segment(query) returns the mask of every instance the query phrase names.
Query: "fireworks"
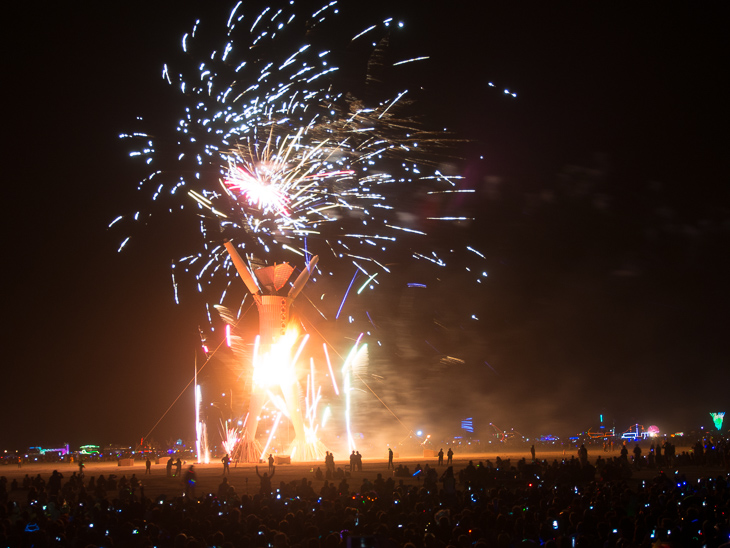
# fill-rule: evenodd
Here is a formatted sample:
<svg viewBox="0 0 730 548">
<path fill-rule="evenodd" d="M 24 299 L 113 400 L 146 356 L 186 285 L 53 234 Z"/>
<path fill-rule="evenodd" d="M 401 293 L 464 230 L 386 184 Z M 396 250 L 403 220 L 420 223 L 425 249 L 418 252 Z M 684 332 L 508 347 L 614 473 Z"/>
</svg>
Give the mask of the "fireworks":
<svg viewBox="0 0 730 548">
<path fill-rule="evenodd" d="M 434 221 L 448 224 L 470 220 L 469 215 L 424 215 L 423 205 L 441 193 L 473 191 L 459 187 L 463 177 L 443 174 L 434 164 L 442 149 L 454 142 L 447 133 L 424 130 L 412 120 L 407 89 L 369 102 L 356 98 L 358 91 L 370 97 L 378 93 L 371 72 L 391 74 L 414 63 L 426 63 L 427 57 L 402 58 L 388 50 L 389 38 L 405 31 L 404 24 L 389 18 L 343 37 L 349 23 L 335 1 L 312 13 L 299 13 L 293 5 L 281 9 L 270 7 L 252 16 L 245 15 L 240 1 L 229 15 L 219 35 L 207 40 L 201 36 L 207 28 L 199 20 L 183 38 L 182 69 L 165 64 L 162 77 L 181 95 L 182 111 L 171 136 L 161 132 L 153 138 L 145 132 L 122 135 L 140 143 L 132 155 L 145 161 L 151 171 L 140 182 L 139 189 L 171 211 L 194 207 L 200 220 L 203 249 L 180 259 L 175 266 L 194 273 L 200 292 L 228 275 L 232 266 L 221 244 L 220 229 L 244 252 L 261 260 L 297 261 L 310 255 L 328 256 L 327 265 L 346 260 L 366 278 L 388 272 L 395 253 L 402 262 L 404 253 L 438 266 L 446 266 L 445 251 L 434 249 L 424 225 Z M 355 90 L 348 88 L 353 61 L 361 62 L 369 70 Z M 136 213 L 133 218 L 146 221 L 146 214 Z"/>
<path fill-rule="evenodd" d="M 285 261 L 309 263 L 313 283 L 322 273 L 312 256 L 323 256 L 322 265 L 347 264 L 349 287 L 340 289 L 337 318 L 348 295 L 375 284 L 392 269 L 391 263 L 404 261 L 409 257 L 440 269 L 446 266 L 456 244 L 439 250 L 428 231 L 471 220 L 471 215 L 447 214 L 427 206 L 442 194 L 474 192 L 462 187 L 463 177 L 439 169 L 437 159 L 454 141 L 445 131 L 429 131 L 414 122 L 407 88 L 378 98 L 377 80 L 411 65 L 427 61 L 427 56 L 400 57 L 388 48 L 391 37 L 404 31 L 404 24 L 389 18 L 346 34 L 350 21 L 340 13 L 336 1 L 305 15 L 291 3 L 284 8 L 270 7 L 249 17 L 240 1 L 232 10 L 218 35 L 198 20 L 182 40 L 183 57 L 178 65 L 165 64 L 162 77 L 179 93 L 181 109 L 173 132 L 138 132 L 121 136 L 140 144 L 131 155 L 144 161 L 149 171 L 137 187 L 168 212 L 193 208 L 200 227 L 202 249 L 176 261 L 173 276 L 176 297 L 180 270 L 194 274 L 199 292 L 218 287 L 221 305 L 237 272 L 249 272 L 242 260 L 227 252 L 225 242 L 231 241 L 256 265 Z M 268 390 L 274 385 L 282 386 L 282 367 L 295 368 L 288 351 L 295 343 L 284 336 L 285 358 L 266 366 L 277 346 L 269 345 L 261 356 L 254 352 L 252 384 L 278 409 L 278 417 L 291 415 L 293 404 Z M 299 420 L 298 437 L 314 444 L 321 391 L 315 383 L 315 364 L 311 358 L 306 384 L 305 410 Z M 358 341 L 341 372 L 347 419 L 348 447 L 355 448 L 349 421 L 353 377 L 352 360 L 367 347 Z M 251 294 L 260 296 L 262 280 L 243 275 Z M 369 69 L 359 84 L 352 85 L 352 68 L 357 64 Z M 461 245 L 458 254 L 469 254 L 479 263 L 485 256 L 471 246 Z M 483 266 L 465 268 L 478 283 L 486 275 Z M 339 391 L 325 344 L 326 361 L 335 392 Z M 148 223 L 151 213 L 137 213 L 130 217 Z M 274 284 L 265 297 L 274 295 L 283 286 Z M 226 431 L 226 440 L 237 439 L 237 431 Z M 301 291 L 298 278 L 291 291 Z M 292 385 L 299 377 L 286 374 Z M 249 419 L 255 430 L 257 419 Z"/>
</svg>

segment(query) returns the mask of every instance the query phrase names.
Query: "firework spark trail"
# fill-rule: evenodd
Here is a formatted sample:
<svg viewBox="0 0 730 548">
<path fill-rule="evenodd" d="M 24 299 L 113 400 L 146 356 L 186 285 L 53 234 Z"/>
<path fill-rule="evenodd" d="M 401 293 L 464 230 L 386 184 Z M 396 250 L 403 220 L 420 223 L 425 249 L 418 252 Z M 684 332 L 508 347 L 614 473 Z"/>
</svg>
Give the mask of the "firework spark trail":
<svg viewBox="0 0 730 548">
<path fill-rule="evenodd" d="M 357 364 L 358 360 L 362 358 L 363 353 L 367 351 L 367 344 L 358 347 L 362 337 L 362 333 L 356 343 L 352 348 L 342 367 L 343 387 L 343 391 L 345 395 L 345 427 L 347 436 L 348 452 L 349 453 L 357 448 L 353 436 L 351 423 L 352 413 L 352 393 L 353 389 L 352 382 Z"/>
<path fill-rule="evenodd" d="M 236 427 L 230 428 L 227 423 L 221 420 L 220 423 L 220 427 L 222 434 L 222 446 L 227 455 L 233 455 L 237 445 L 240 440 L 240 432 Z"/>
<path fill-rule="evenodd" d="M 260 460 L 264 460 L 265 455 L 268 450 L 270 444 L 275 433 L 283 413 L 279 411 L 276 418 L 274 425 L 271 429 L 270 434 L 264 447 L 261 453 Z"/>
<path fill-rule="evenodd" d="M 335 377 L 333 370 L 332 365 L 327 347 L 327 343 L 323 343 L 323 348 L 326 361 L 332 382 L 335 395 L 339 396 L 339 389 Z"/>
</svg>

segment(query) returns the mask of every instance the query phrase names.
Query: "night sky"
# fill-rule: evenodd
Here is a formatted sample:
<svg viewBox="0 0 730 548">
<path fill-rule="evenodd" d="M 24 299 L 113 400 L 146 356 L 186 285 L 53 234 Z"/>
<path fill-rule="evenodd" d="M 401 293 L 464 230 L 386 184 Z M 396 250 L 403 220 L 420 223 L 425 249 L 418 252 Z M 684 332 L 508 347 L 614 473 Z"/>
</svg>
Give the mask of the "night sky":
<svg viewBox="0 0 730 548">
<path fill-rule="evenodd" d="M 382 314 L 391 307 L 401 338 L 371 364 L 384 380 L 375 388 L 403 423 L 447 435 L 458 434 L 460 421 L 470 416 L 484 435 L 490 422 L 531 435 L 571 435 L 598 425 L 599 414 L 620 432 L 636 422 L 669 433 L 711 426 L 709 413 L 729 407 L 730 207 L 728 184 L 728 98 L 727 12 L 719 2 L 677 7 L 598 6 L 555 10 L 543 3 L 471 7 L 473 2 L 434 2 L 432 9 L 370 5 L 368 13 L 402 15 L 409 29 L 392 47 L 432 56 L 426 69 L 392 85 L 417 87 L 423 121 L 467 139 L 453 160 L 477 194 L 469 201 L 449 204 L 477 216 L 469 226 L 434 233 L 434 238 L 476 241 L 486 257 L 489 280 L 473 295 L 449 269 L 415 298 L 404 287 L 419 276 L 418 265 L 402 264 L 389 285 L 393 293 L 373 296 L 372 308 Z M 190 380 L 204 314 L 197 297 L 175 305 L 169 264 L 198 245 L 196 224 L 159 224 L 135 234 L 123 253 L 116 253 L 123 235 L 106 227 L 116 216 L 145 206 L 133 192 L 140 172 L 117 135 L 131 130 L 137 115 L 175 123 L 172 91 L 160 78 L 162 64 L 179 51 L 180 38 L 196 18 L 226 16 L 193 2 L 132 2 L 113 5 L 35 3 L 16 8 L 6 17 L 5 124 L 4 363 L 0 449 L 22 449 L 32 445 L 134 443 L 149 433 Z M 189 390 L 151 434 L 160 442 L 192 435 L 192 396 Z M 463 322 L 451 309 L 469 305 L 478 311 L 479 322 Z M 444 354 L 465 359 L 461 366 L 438 359 Z M 392 420 L 369 405 L 373 420 Z"/>
</svg>

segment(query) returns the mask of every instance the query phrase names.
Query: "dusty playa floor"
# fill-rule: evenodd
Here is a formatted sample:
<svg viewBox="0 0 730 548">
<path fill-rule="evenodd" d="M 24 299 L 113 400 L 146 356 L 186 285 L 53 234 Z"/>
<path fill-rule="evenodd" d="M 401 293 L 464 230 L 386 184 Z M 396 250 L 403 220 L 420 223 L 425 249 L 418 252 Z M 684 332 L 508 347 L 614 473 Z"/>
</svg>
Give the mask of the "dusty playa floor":
<svg viewBox="0 0 730 548">
<path fill-rule="evenodd" d="M 129 480 L 133 474 L 141 481 L 146 496 L 152 498 L 162 495 L 173 497 L 183 495 L 184 488 L 180 477 L 167 477 L 165 464 L 167 460 L 161 459 L 159 464 L 152 464 L 151 474 L 145 474 L 144 461 L 135 461 L 134 466 L 120 466 L 116 463 L 86 463 L 85 468 L 85 483 L 91 478 L 113 474 L 119 479 L 124 475 Z M 12 465 L 0 467 L 0 475 L 7 477 L 9 490 L 13 478 L 20 484 L 27 473 L 31 478 L 39 474 L 47 481 L 54 469 L 64 475 L 64 483 L 79 467 L 74 463 L 41 463 L 24 465 L 20 468 Z M 276 467 L 272 484 L 275 488 L 281 482 L 301 481 L 304 477 L 310 482 L 318 493 L 325 481 L 315 479 L 315 472 L 318 466 L 324 471 L 324 462 L 296 462 L 292 464 L 283 464 Z M 191 463 L 195 466 L 197 477 L 196 496 L 202 496 L 208 493 L 216 493 L 223 477 L 223 463 L 200 464 L 187 462 L 182 466 L 183 474 Z M 229 484 L 233 485 L 239 495 L 245 494 L 252 495 L 259 491 L 259 483 L 254 464 L 236 464 L 230 466 Z M 385 459 L 364 459 L 362 472 L 353 472 L 347 479 L 351 489 L 358 489 L 365 478 L 371 481 L 380 473 L 386 478 L 393 475 Z M 455 471 L 463 469 L 471 459 L 476 463 L 490 459 L 493 463 L 498 455 L 503 459 L 510 458 L 513 465 L 521 458 L 530 459 L 529 451 L 487 454 L 455 455 L 453 464 Z M 395 464 L 404 464 L 412 473 L 417 464 L 434 466 L 441 474 L 446 467 L 437 467 L 437 458 L 418 458 L 396 459 Z M 692 477 L 715 476 L 724 472 L 701 467 L 688 467 L 682 471 Z M 571 458 L 573 454 L 560 451 L 538 452 L 536 458 L 551 461 Z M 634 474 L 633 480 L 649 479 L 657 475 L 657 470 L 645 470 Z M 598 456 L 605 458 L 618 456 L 618 452 L 608 453 L 595 451 L 588 456 L 593 463 Z M 395 477 L 396 481 L 403 479 L 407 485 L 418 485 L 421 479 L 410 476 L 405 478 Z M 19 502 L 24 502 L 25 491 L 19 489 L 10 496 Z M 259 464 L 259 473 L 268 471 L 268 464 Z M 336 466 L 345 469 L 346 460 L 336 461 Z"/>
</svg>

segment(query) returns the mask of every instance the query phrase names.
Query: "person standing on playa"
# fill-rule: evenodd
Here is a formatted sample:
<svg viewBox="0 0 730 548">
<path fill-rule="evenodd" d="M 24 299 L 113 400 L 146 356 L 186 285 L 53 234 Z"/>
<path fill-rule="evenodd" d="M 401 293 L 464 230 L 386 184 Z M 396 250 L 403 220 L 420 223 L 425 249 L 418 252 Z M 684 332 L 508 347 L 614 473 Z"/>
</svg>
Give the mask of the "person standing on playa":
<svg viewBox="0 0 730 548">
<path fill-rule="evenodd" d="M 272 486 L 271 481 L 275 472 L 275 468 L 272 472 L 270 476 L 266 473 L 260 475 L 257 464 L 255 468 L 256 473 L 260 480 L 260 488 L 259 493 L 267 496 L 271 495 Z"/>
</svg>

